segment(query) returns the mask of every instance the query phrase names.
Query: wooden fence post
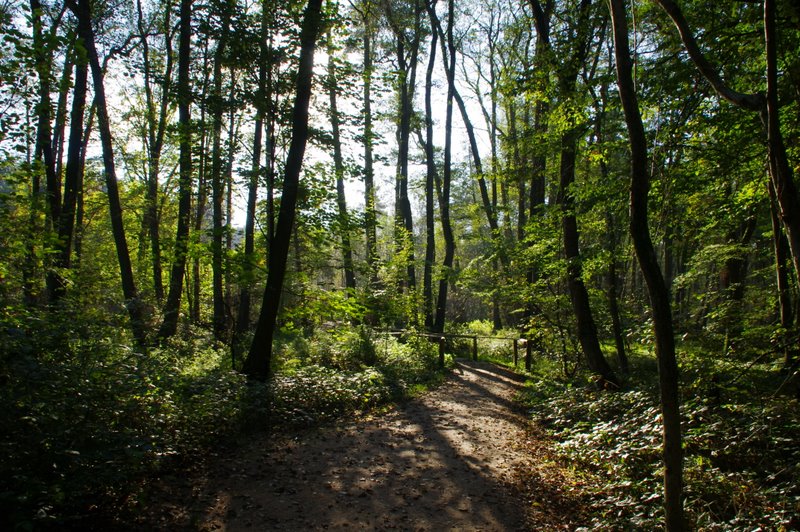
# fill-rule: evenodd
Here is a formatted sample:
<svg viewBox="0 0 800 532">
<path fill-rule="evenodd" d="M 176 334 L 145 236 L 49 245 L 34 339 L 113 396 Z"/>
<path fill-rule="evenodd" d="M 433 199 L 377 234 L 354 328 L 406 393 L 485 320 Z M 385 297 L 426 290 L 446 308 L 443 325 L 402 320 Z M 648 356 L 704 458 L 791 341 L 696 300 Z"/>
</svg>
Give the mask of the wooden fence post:
<svg viewBox="0 0 800 532">
<path fill-rule="evenodd" d="M 473 336 L 473 360 L 476 361 L 478 360 L 478 340 L 477 336 Z"/>
<path fill-rule="evenodd" d="M 513 343 L 513 357 L 514 367 L 516 368 L 518 364 L 518 340 L 514 338 Z"/>
<path fill-rule="evenodd" d="M 438 351 L 439 355 L 439 364 L 440 368 L 444 368 L 445 364 L 445 359 L 446 339 L 443 335 L 439 339 L 439 347 Z"/>
<path fill-rule="evenodd" d="M 526 343 L 526 350 L 525 367 L 526 371 L 530 371 L 532 364 L 532 342 L 529 338 Z"/>
</svg>

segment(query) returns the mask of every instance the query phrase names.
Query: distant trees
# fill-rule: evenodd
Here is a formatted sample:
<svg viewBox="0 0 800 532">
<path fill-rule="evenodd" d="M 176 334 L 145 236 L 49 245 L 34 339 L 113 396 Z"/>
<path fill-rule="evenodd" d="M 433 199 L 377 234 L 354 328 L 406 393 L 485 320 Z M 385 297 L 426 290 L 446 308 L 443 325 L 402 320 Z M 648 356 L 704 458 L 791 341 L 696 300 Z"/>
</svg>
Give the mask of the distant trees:
<svg viewBox="0 0 800 532">
<path fill-rule="evenodd" d="M 623 386 L 627 356 L 654 335 L 655 310 L 646 304 L 650 274 L 636 264 L 641 241 L 628 231 L 629 124 L 616 79 L 618 47 L 607 10 L 593 1 L 387 2 L 356 0 L 321 5 L 323 58 L 312 70 L 307 159 L 299 168 L 296 192 L 279 181 L 290 151 L 304 3 L 226 1 L 200 5 L 177 2 L 137 2 L 117 11 L 102 2 L 71 1 L 67 7 L 36 0 L 13 9 L 30 16 L 2 19 L 7 41 L 19 48 L 16 56 L 0 56 L 2 112 L 3 193 L 8 196 L 1 226 L 10 227 L 3 250 L 4 300 L 32 308 L 45 303 L 66 307 L 81 299 L 124 302 L 142 345 L 166 341 L 186 327 L 212 328 L 217 342 L 241 348 L 251 344 L 254 317 L 268 300 L 276 327 L 290 333 L 341 320 L 443 331 L 475 318 L 538 336 L 568 372 L 585 365 L 599 380 Z M 661 0 L 653 6 L 637 6 L 637 24 L 629 27 L 633 79 L 647 150 L 649 188 L 646 211 L 633 226 L 647 227 L 676 333 L 729 354 L 745 343 L 781 337 L 780 351 L 788 366 L 796 356 L 795 149 L 798 138 L 794 8 L 780 3 L 744 3 L 723 14 L 717 7 Z M 287 260 L 281 284 L 274 273 L 279 214 L 294 202 L 294 223 L 282 228 Z M 742 32 L 715 22 L 734 16 Z M 21 72 L 36 74 L 17 84 L 5 82 Z M 266 282 L 275 292 L 259 303 Z"/>
</svg>

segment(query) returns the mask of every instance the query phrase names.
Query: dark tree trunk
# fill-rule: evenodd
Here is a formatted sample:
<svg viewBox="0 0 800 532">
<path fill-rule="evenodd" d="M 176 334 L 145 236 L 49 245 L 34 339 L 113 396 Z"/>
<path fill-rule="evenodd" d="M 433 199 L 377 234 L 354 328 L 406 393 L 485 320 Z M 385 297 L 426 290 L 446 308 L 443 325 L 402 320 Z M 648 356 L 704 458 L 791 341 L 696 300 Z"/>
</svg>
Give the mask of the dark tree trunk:
<svg viewBox="0 0 800 532">
<path fill-rule="evenodd" d="M 426 237 L 425 260 L 423 278 L 423 292 L 425 323 L 426 329 L 432 330 L 434 323 L 433 281 L 432 274 L 433 268 L 436 258 L 435 231 L 435 209 L 437 172 L 433 139 L 432 96 L 433 73 L 436 59 L 436 49 L 438 41 L 438 32 L 432 31 L 429 58 L 426 71 L 425 92 L 425 119 L 426 133 L 423 145 L 425 150 L 426 164 L 425 198 L 426 228 Z M 427 5 L 427 9 L 432 21 L 435 16 L 435 8 L 437 0 L 434 0 Z"/>
<path fill-rule="evenodd" d="M 666 530 L 671 531 L 680 531 L 684 529 L 682 498 L 682 443 L 680 419 L 678 367 L 676 358 L 669 292 L 665 283 L 650 236 L 647 211 L 650 180 L 648 165 L 647 142 L 632 75 L 632 62 L 629 50 L 627 16 L 624 0 L 610 0 L 610 9 L 613 23 L 618 87 L 628 129 L 631 152 L 630 223 L 630 230 L 637 257 L 648 288 L 654 323 L 658 363 L 663 425 L 664 497 Z"/>
<path fill-rule="evenodd" d="M 578 337 L 590 369 L 604 381 L 612 383 L 614 387 L 619 387 L 620 382 L 607 362 L 600 346 L 597 330 L 590 304 L 588 292 L 583 281 L 582 260 L 579 249 L 580 238 L 575 210 L 575 203 L 572 189 L 575 177 L 575 165 L 577 153 L 577 141 L 580 134 L 581 124 L 575 124 L 561 136 L 560 181 L 557 202 L 561 209 L 564 249 L 567 262 L 567 282 L 571 300 L 577 323 Z M 566 58 L 559 74 L 559 91 L 563 98 L 574 98 L 578 74 L 585 61 L 592 31 L 589 18 L 591 0 L 581 0 L 577 28 L 571 57 Z"/>
<path fill-rule="evenodd" d="M 172 76 L 173 58 L 172 50 L 171 5 L 167 5 L 164 11 L 164 21 L 163 28 L 166 47 L 166 63 L 163 74 L 161 97 L 157 111 L 153 93 L 153 76 L 149 45 L 143 15 L 141 0 L 137 0 L 137 5 L 139 38 L 141 43 L 144 77 L 145 101 L 147 116 L 147 147 L 148 157 L 146 206 L 144 223 L 149 235 L 151 251 L 153 291 L 159 304 L 164 300 L 163 272 L 160 237 L 159 200 L 158 196 L 161 159 L 167 127 L 169 94 Z"/>
<path fill-rule="evenodd" d="M 88 59 L 92 74 L 97 112 L 98 126 L 102 146 L 106 185 L 109 204 L 111 223 L 120 269 L 123 293 L 130 318 L 133 334 L 139 346 L 145 345 L 146 337 L 141 303 L 134 279 L 123 221 L 122 208 L 119 195 L 115 166 L 111 130 L 106 101 L 102 67 L 97 53 L 91 21 L 91 8 L 88 0 L 77 1 L 70 0 L 68 4 L 78 20 L 78 31 L 85 44 Z"/>
<path fill-rule="evenodd" d="M 373 135 L 371 101 L 372 73 L 372 40 L 370 14 L 365 12 L 364 16 L 363 61 L 364 139 L 364 174 L 365 196 L 365 229 L 366 255 L 369 272 L 370 284 L 374 286 L 377 282 L 377 207 L 375 193 L 373 159 Z"/>
<path fill-rule="evenodd" d="M 341 146 L 340 121 L 337 100 L 338 85 L 336 76 L 334 60 L 334 52 L 331 42 L 332 36 L 328 31 L 328 65 L 330 118 L 332 130 L 332 138 L 334 154 L 334 166 L 336 178 L 337 204 L 341 235 L 341 249 L 343 261 L 343 267 L 345 278 L 345 287 L 350 290 L 355 290 L 356 284 L 350 230 L 350 224 L 345 195 L 344 172 L 345 172 Z"/>
<path fill-rule="evenodd" d="M 70 122 L 69 141 L 65 177 L 65 185 L 63 205 L 60 210 L 60 217 L 58 225 L 58 248 L 55 260 L 57 271 L 71 268 L 71 259 L 73 239 L 75 228 L 75 219 L 78 197 L 81 193 L 82 173 L 81 155 L 84 148 L 84 139 L 83 135 L 85 106 L 88 80 L 88 66 L 85 61 L 79 61 L 76 65 L 76 71 Z M 59 274 L 54 279 L 51 295 L 54 300 L 58 300 L 66 294 L 67 283 L 63 276 Z"/>
<path fill-rule="evenodd" d="M 250 329 L 251 321 L 251 288 L 254 281 L 255 222 L 259 179 L 262 173 L 261 160 L 262 146 L 265 115 L 271 116 L 272 86 L 272 66 L 269 60 L 271 53 L 271 11 L 266 1 L 262 2 L 260 52 L 258 86 L 258 100 L 256 104 L 256 117 L 254 131 L 253 152 L 251 170 L 249 177 L 245 227 L 244 259 L 242 275 L 242 287 L 240 291 L 236 335 L 234 343 L 234 353 L 238 352 L 240 342 L 245 332 Z"/>
<path fill-rule="evenodd" d="M 413 41 L 407 44 L 405 32 L 400 22 L 395 20 L 389 4 L 386 4 L 388 20 L 396 39 L 396 55 L 399 67 L 399 109 L 397 137 L 398 141 L 398 155 L 396 183 L 396 244 L 399 249 L 410 245 L 406 267 L 406 284 L 412 291 L 416 285 L 416 279 L 413 234 L 413 215 L 408 194 L 409 144 L 413 111 L 413 103 L 418 53 L 420 38 L 420 17 L 418 1 L 415 6 L 415 24 Z M 411 48 L 406 56 L 406 50 L 408 44 Z"/>
<path fill-rule="evenodd" d="M 785 336 L 784 357 L 784 368 L 791 368 L 798 356 L 798 346 L 792 342 L 796 328 L 792 296 L 792 288 L 790 282 L 790 269 L 787 265 L 789 254 L 788 243 L 781 224 L 774 188 L 771 182 L 768 184 L 770 200 L 771 225 L 772 225 L 776 275 L 780 321 Z"/>
<path fill-rule="evenodd" d="M 308 110 L 312 86 L 314 48 L 321 22 L 321 0 L 309 0 L 305 13 L 300 38 L 301 43 L 296 96 L 293 112 L 293 132 L 284 172 L 283 192 L 275 234 L 272 240 L 268 262 L 268 276 L 260 316 L 249 353 L 242 370 L 250 377 L 264 381 L 269 375 L 272 355 L 272 344 L 286 269 L 288 255 L 296 212 L 300 174 L 308 135 Z"/>
<path fill-rule="evenodd" d="M 443 333 L 445 326 L 448 292 L 455 251 L 455 241 L 450 220 L 450 190 L 452 178 L 452 134 L 453 102 L 455 90 L 455 62 L 456 54 L 453 31 L 454 27 L 454 2 L 450 1 L 448 5 L 448 26 L 446 42 L 443 42 L 443 57 L 445 64 L 448 92 L 447 90 L 445 133 L 444 164 L 440 200 L 440 214 L 443 233 L 445 241 L 445 255 L 443 261 L 442 275 L 439 282 L 439 286 L 434 324 L 434 331 Z M 430 7 L 430 13 L 432 25 L 441 28 L 434 9 Z M 448 53 L 444 53 L 444 44 Z"/>
<path fill-rule="evenodd" d="M 36 107 L 36 114 L 37 122 L 34 161 L 41 164 L 40 170 L 44 169 L 48 206 L 47 212 L 48 229 L 58 222 L 61 203 L 61 188 L 60 177 L 56 172 L 56 165 L 52 142 L 52 126 L 51 79 L 53 62 L 51 45 L 47 41 L 47 36 L 43 27 L 42 14 L 42 6 L 39 0 L 30 0 L 30 6 L 32 14 L 33 36 L 33 45 L 35 53 L 35 67 L 38 79 L 38 101 Z"/>
<path fill-rule="evenodd" d="M 212 132 L 211 175 L 212 201 L 212 279 L 213 301 L 213 328 L 216 339 L 222 341 L 226 340 L 227 334 L 227 326 L 223 280 L 223 257 L 224 253 L 223 242 L 224 235 L 223 218 L 224 184 L 221 140 L 224 109 L 222 89 L 222 64 L 225 56 L 229 33 L 231 10 L 230 5 L 224 6 L 221 33 L 214 56 L 213 71 L 213 86 L 211 94 Z"/>
<path fill-rule="evenodd" d="M 178 59 L 178 82 L 177 91 L 179 114 L 179 207 L 174 256 L 170 278 L 169 289 L 164 309 L 164 318 L 158 336 L 163 339 L 175 335 L 177 328 L 183 284 L 186 267 L 190 222 L 192 183 L 191 124 L 190 108 L 191 102 L 190 71 L 191 53 L 191 0 L 180 0 L 180 29 Z"/>
</svg>

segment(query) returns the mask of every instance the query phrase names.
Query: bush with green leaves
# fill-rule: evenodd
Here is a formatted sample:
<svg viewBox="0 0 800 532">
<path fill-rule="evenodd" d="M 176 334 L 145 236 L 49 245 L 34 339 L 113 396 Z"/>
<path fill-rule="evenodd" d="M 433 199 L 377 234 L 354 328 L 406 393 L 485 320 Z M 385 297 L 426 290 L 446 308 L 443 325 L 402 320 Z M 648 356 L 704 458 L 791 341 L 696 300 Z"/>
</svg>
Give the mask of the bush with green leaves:
<svg viewBox="0 0 800 532">
<path fill-rule="evenodd" d="M 0 512 L 3 521 L 25 527 L 66 524 L 72 518 L 102 505 L 113 505 L 135 490 L 140 479 L 178 457 L 187 457 L 236 427 L 245 380 L 227 368 L 223 353 L 207 338 L 179 346 L 177 342 L 146 354 L 128 348 L 130 341 L 123 329 L 92 316 L 66 311 L 58 312 L 4 315 L 0 369 L 3 379 L 0 396 L 5 408 L 0 411 Z"/>
</svg>

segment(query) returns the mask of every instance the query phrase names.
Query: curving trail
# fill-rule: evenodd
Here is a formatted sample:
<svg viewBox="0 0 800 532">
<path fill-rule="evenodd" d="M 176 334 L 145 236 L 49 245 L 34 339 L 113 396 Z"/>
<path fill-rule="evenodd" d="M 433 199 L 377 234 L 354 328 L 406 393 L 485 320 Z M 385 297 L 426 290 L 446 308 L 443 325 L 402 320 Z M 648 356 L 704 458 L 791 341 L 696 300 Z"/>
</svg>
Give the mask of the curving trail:
<svg viewBox="0 0 800 532">
<path fill-rule="evenodd" d="M 218 458 L 200 485 L 193 483 L 193 504 L 162 507 L 161 523 L 174 528 L 209 530 L 400 530 L 423 531 L 458 530 L 523 530 L 533 528 L 526 510 L 530 505 L 516 487 L 522 472 L 533 469 L 532 456 L 524 447 L 526 420 L 511 400 L 523 381 L 517 374 L 487 363 L 460 360 L 452 376 L 442 386 L 385 414 L 282 437 L 258 438 L 237 451 L 237 457 Z"/>
</svg>

